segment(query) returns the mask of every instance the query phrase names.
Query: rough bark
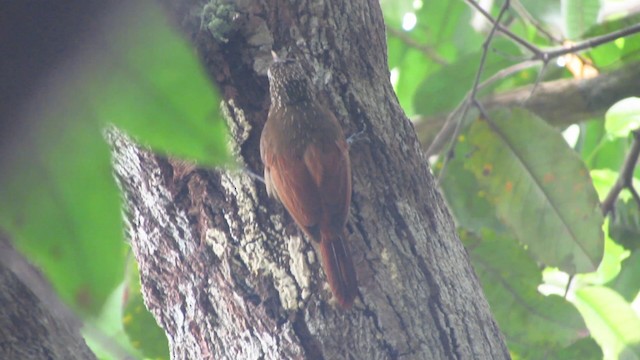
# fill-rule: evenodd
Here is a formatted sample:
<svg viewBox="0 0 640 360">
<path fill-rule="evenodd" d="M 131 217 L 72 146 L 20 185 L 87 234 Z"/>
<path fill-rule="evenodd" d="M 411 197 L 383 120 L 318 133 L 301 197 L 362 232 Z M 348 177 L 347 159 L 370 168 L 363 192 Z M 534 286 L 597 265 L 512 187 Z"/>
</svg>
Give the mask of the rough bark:
<svg viewBox="0 0 640 360">
<path fill-rule="evenodd" d="M 15 251 L 7 239 L 0 232 L 0 359 L 22 359 L 26 360 L 55 359 L 95 359 L 95 355 L 90 351 L 79 331 L 80 323 L 57 297 L 49 285 L 39 272 L 23 258 L 21 254 Z"/>
<path fill-rule="evenodd" d="M 279 204 L 268 198 L 263 184 L 243 172 L 198 169 L 170 159 L 164 159 L 141 149 L 116 130 L 109 133 L 116 171 L 126 196 L 131 244 L 139 264 L 145 302 L 168 335 L 173 359 L 472 359 L 501 359 L 510 358 L 454 225 L 423 156 L 414 129 L 399 106 L 389 80 L 383 19 L 378 1 L 263 1 L 213 2 L 204 6 L 198 1 L 183 0 L 165 4 L 174 19 L 197 48 L 209 73 L 221 90 L 232 139 L 232 147 L 241 165 L 259 174 L 262 170 L 257 143 L 268 111 L 266 68 L 273 49 L 300 59 L 313 75 L 322 100 L 337 116 L 348 134 L 365 127 L 367 139 L 350 148 L 353 171 L 353 200 L 347 228 L 351 250 L 358 273 L 360 294 L 352 311 L 341 311 L 334 306 L 315 252 Z"/>
<path fill-rule="evenodd" d="M 617 70 L 603 73 L 594 78 L 586 79 L 562 79 L 540 83 L 532 94 L 533 85 L 520 87 L 507 92 L 494 94 L 480 100 L 486 109 L 523 107 L 533 112 L 554 126 L 562 127 L 596 118 L 602 118 L 608 108 L 618 101 L 631 96 L 640 96 L 640 63 L 631 63 Z M 417 135 L 426 150 L 447 120 L 448 114 L 439 115 L 415 119 Z M 449 133 L 453 131 L 454 126 L 450 126 Z"/>
</svg>

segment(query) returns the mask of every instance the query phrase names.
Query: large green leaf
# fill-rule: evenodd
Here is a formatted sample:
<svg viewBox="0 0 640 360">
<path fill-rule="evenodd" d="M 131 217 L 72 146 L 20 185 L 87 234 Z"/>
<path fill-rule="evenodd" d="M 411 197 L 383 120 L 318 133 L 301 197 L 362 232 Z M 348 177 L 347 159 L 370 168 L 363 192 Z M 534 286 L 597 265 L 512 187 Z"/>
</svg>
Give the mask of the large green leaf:
<svg viewBox="0 0 640 360">
<path fill-rule="evenodd" d="M 126 295 L 122 310 L 122 325 L 132 345 L 147 358 L 157 360 L 169 358 L 169 351 L 167 337 L 165 333 L 158 325 L 155 319 L 145 306 L 142 296 L 138 268 L 133 257 L 130 258 L 129 270 L 126 283 Z"/>
<path fill-rule="evenodd" d="M 3 163 L 8 167 L 0 170 L 5 176 L 0 177 L 0 225 L 11 234 L 18 248 L 40 267 L 63 299 L 75 309 L 87 312 L 96 313 L 118 282 L 122 280 L 126 244 L 123 239 L 119 193 L 111 174 L 111 164 L 108 147 L 101 137 L 100 129 L 95 119 L 83 108 L 73 108 L 53 102 L 45 103 L 46 113 L 34 114 L 30 119 L 36 124 L 35 117 L 46 117 L 50 122 L 39 122 L 39 126 L 33 129 L 30 139 L 23 139 L 25 147 L 16 147 L 11 164 Z"/>
<path fill-rule="evenodd" d="M 120 196 L 113 177 L 109 149 L 102 136 L 104 124 L 113 123 L 128 131 L 140 141 L 160 151 L 191 158 L 202 164 L 219 164 L 226 159 L 225 131 L 218 113 L 218 98 L 189 46 L 173 31 L 158 6 L 148 2 L 130 2 L 122 7 L 81 50 L 69 55 L 69 60 L 53 71 L 48 82 L 44 83 L 28 108 L 31 113 L 23 114 L 25 131 L 16 140 L 11 154 L 0 159 L 0 226 L 9 232 L 18 247 L 41 267 L 63 299 L 75 309 L 96 314 L 111 292 L 122 280 L 126 247 L 123 237 Z"/>
<path fill-rule="evenodd" d="M 474 147 L 469 143 L 466 130 L 458 136 L 452 156 L 440 173 L 440 185 L 450 209 L 453 213 L 458 226 L 466 230 L 477 233 L 486 228 L 501 233 L 504 229 L 504 225 L 497 217 L 494 204 L 487 199 L 485 191 L 480 186 L 477 179 L 465 166 L 469 156 L 475 151 Z M 471 110 L 466 119 L 473 119 L 477 116 L 478 112 Z M 442 159 L 435 165 L 436 169 L 443 166 Z"/>
<path fill-rule="evenodd" d="M 600 0 L 561 0 L 561 7 L 564 29 L 566 37 L 573 40 L 577 39 L 588 30 L 588 29 L 596 24 L 597 19 L 600 8 Z"/>
<path fill-rule="evenodd" d="M 605 43 L 588 51 L 589 56 L 594 60 L 595 64 L 601 68 L 605 66 L 618 65 L 618 66 L 631 61 L 637 61 L 640 57 L 640 34 L 636 33 L 625 37 L 616 41 Z M 583 37 L 588 38 L 611 33 L 640 23 L 640 14 L 636 13 L 622 18 L 618 18 L 600 23 L 590 29 Z"/>
<path fill-rule="evenodd" d="M 579 314 L 573 306 L 564 299 L 556 295 L 544 296 L 536 290 L 541 281 L 541 272 L 536 264 L 515 240 L 498 236 L 490 231 L 482 231 L 482 239 L 463 238 L 470 252 L 472 262 L 482 284 L 493 313 L 507 339 L 509 349 L 520 358 L 547 358 L 584 336 L 586 327 Z"/>
<path fill-rule="evenodd" d="M 618 137 L 627 138 L 631 132 L 640 128 L 640 98 L 636 97 L 630 97 L 617 102 L 608 109 L 605 115 L 605 129 L 608 134 L 613 137 Z"/>
<path fill-rule="evenodd" d="M 540 119 L 523 109 L 515 109 L 511 111 L 500 111 L 490 114 L 491 121 L 476 121 L 471 127 L 469 134 L 469 143 L 476 148 L 467 161 L 467 167 L 475 175 L 490 201 L 494 203 L 499 217 L 514 230 L 517 237 L 538 260 L 550 266 L 555 266 L 569 273 L 594 271 L 602 258 L 604 242 L 602 230 L 603 219 L 599 207 L 598 197 L 592 184 L 587 170 L 576 153 L 571 150 L 558 132 Z"/>
<path fill-rule="evenodd" d="M 620 272 L 617 277 L 607 284 L 611 288 L 619 293 L 627 301 L 631 302 L 640 294 L 640 281 L 637 280 L 640 273 L 640 251 L 636 250 L 628 257 L 622 263 Z"/>
<path fill-rule="evenodd" d="M 601 346 L 605 355 L 605 359 L 617 359 L 619 354 L 621 359 L 640 359 L 640 320 L 637 314 L 625 300 L 616 292 L 608 288 L 600 286 L 593 286 L 580 289 L 576 293 L 574 303 L 583 316 L 591 334 Z"/>
<path fill-rule="evenodd" d="M 452 109 L 459 104 L 470 89 L 477 73 L 479 61 L 481 57 L 481 50 L 461 57 L 456 61 L 443 67 L 424 79 L 416 91 L 413 101 L 416 112 L 425 116 L 447 111 Z M 482 79 L 485 79 L 500 70 L 514 63 L 514 59 L 506 58 L 517 56 L 519 52 L 518 48 L 510 42 L 498 39 L 491 44 L 499 54 L 490 53 L 485 64 Z"/>
<path fill-rule="evenodd" d="M 609 233 L 612 238 L 629 250 L 636 250 L 640 248 L 640 210 L 638 209 L 638 205 L 633 199 L 626 201 L 619 198 L 615 205 L 614 211 L 609 222 Z"/>
<path fill-rule="evenodd" d="M 155 6 L 143 6 L 139 8 L 132 6 L 128 13 L 116 18 L 107 27 L 114 30 L 106 36 L 107 55 L 98 62 L 98 67 L 92 75 L 96 77 L 86 90 L 95 113 L 101 121 L 115 124 L 146 145 L 164 153 L 192 159 L 203 165 L 218 165 L 228 160 L 225 124 L 219 114 L 219 97 L 191 48 L 169 25 L 163 13 Z"/>
</svg>

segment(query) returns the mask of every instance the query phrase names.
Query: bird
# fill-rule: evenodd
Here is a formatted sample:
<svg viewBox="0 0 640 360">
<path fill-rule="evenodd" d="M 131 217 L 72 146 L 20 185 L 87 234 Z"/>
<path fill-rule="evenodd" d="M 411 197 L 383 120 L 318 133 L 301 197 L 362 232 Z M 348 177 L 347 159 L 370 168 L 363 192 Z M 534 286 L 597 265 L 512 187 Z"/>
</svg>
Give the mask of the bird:
<svg viewBox="0 0 640 360">
<path fill-rule="evenodd" d="M 350 208 L 352 187 L 349 148 L 342 129 L 334 114 L 318 101 L 312 83 L 298 60 L 289 58 L 281 59 L 272 51 L 273 60 L 268 70 L 270 106 L 266 122 L 261 134 L 260 143 L 261 158 L 264 165 L 264 179 L 268 195 L 280 201 L 298 226 L 311 240 L 320 253 L 321 263 L 330 288 L 339 306 L 344 309 L 351 308 L 358 290 L 356 272 L 346 239 L 346 224 Z"/>
</svg>

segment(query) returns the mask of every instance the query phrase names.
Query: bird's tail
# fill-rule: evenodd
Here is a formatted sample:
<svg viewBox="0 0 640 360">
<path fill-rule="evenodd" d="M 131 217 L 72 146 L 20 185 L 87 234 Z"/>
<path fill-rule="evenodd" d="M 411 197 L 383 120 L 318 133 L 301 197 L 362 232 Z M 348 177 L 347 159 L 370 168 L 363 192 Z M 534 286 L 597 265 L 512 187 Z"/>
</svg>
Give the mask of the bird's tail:
<svg viewBox="0 0 640 360">
<path fill-rule="evenodd" d="M 322 234 L 320 244 L 322 263 L 328 282 L 332 291 L 340 306 L 345 309 L 350 308 L 357 293 L 357 280 L 352 258 L 347 245 L 344 239 L 344 235 L 332 233 L 326 234 Z"/>
</svg>

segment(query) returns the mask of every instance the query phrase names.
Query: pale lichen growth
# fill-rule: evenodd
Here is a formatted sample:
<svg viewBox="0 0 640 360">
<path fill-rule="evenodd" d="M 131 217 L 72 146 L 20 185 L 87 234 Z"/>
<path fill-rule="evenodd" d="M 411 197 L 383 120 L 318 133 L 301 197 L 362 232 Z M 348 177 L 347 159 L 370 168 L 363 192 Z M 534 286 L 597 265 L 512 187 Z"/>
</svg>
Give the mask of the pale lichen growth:
<svg viewBox="0 0 640 360">
<path fill-rule="evenodd" d="M 281 303 L 284 309 L 291 310 L 296 310 L 299 308 L 298 297 L 298 293 L 296 285 L 294 279 L 290 276 L 280 267 L 272 267 L 272 273 L 277 292 L 278 291 Z"/>
<path fill-rule="evenodd" d="M 249 138 L 252 127 L 251 123 L 247 121 L 243 111 L 241 108 L 237 107 L 233 99 L 226 101 L 222 101 L 220 107 L 223 117 L 226 121 L 230 134 L 228 146 L 230 149 L 232 154 L 237 161 L 243 161 L 240 152 L 242 144 Z"/>
<path fill-rule="evenodd" d="M 301 296 L 303 300 L 308 298 L 310 295 L 310 282 L 311 272 L 305 251 L 305 240 L 301 237 L 291 237 L 288 242 L 288 248 L 291 259 L 290 262 L 290 271 L 294 277 L 302 291 Z"/>
<path fill-rule="evenodd" d="M 210 228 L 206 230 L 205 239 L 206 243 L 210 245 L 215 254 L 218 258 L 222 258 L 226 249 L 228 245 L 228 241 L 227 234 L 219 229 L 215 228 Z"/>
</svg>

